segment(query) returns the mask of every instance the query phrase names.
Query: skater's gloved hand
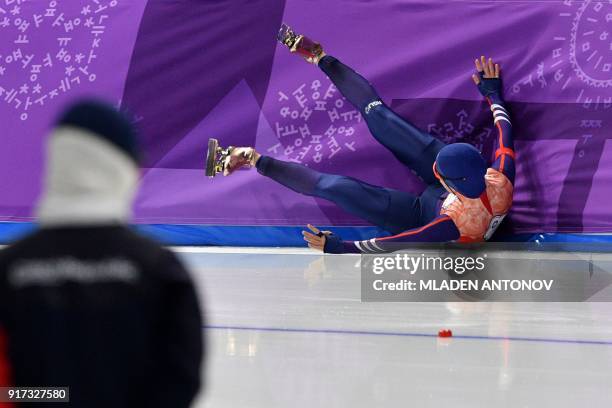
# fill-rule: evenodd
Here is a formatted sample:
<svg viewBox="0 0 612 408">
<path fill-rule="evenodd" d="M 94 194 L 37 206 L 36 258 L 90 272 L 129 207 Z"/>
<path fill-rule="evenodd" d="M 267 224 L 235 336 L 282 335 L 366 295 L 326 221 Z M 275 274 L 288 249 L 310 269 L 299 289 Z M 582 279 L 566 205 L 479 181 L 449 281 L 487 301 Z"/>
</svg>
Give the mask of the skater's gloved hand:
<svg viewBox="0 0 612 408">
<path fill-rule="evenodd" d="M 321 231 L 313 225 L 309 224 L 307 226 L 310 232 L 305 230 L 302 232 L 304 239 L 308 244 L 310 248 L 329 253 L 338 253 L 329 251 L 343 247 L 341 239 L 330 231 Z"/>
<path fill-rule="evenodd" d="M 338 235 L 332 234 L 327 235 L 325 245 L 323 251 L 330 254 L 340 254 L 345 253 L 345 247 L 344 242 Z"/>
<path fill-rule="evenodd" d="M 493 102 L 502 97 L 502 84 L 500 76 L 500 68 L 499 64 L 495 64 L 491 58 L 487 59 L 483 55 L 480 60 L 476 58 L 475 65 L 478 72 L 479 73 L 471 75 L 474 82 L 483 96 L 493 99 Z"/>
</svg>

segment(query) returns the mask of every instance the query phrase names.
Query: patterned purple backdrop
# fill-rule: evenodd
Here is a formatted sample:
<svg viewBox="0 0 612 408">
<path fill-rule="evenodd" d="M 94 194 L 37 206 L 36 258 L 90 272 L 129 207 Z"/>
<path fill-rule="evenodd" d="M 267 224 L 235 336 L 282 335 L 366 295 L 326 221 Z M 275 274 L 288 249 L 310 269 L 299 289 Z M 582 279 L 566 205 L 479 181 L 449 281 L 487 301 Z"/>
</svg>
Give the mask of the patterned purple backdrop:
<svg viewBox="0 0 612 408">
<path fill-rule="evenodd" d="M 491 55 L 502 62 L 506 93 L 514 118 L 518 163 L 515 201 L 509 225 L 515 232 L 612 232 L 612 210 L 608 205 L 612 179 L 612 71 L 612 1 L 548 1 L 284 0 L 216 1 L 187 0 L 0 0 L 0 115 L 3 133 L 0 154 L 0 220 L 30 220 L 40 188 L 44 141 L 50 123 L 64 105 L 80 95 L 100 95 L 134 114 L 146 153 L 141 190 L 135 209 L 137 222 L 236 225 L 366 225 L 328 203 L 295 194 L 248 170 L 229 178 L 205 179 L 203 168 L 206 141 L 211 136 L 231 145 L 253 145 L 269 155 L 306 164 L 318 169 L 357 177 L 371 183 L 417 192 L 422 188 L 417 179 L 370 136 L 361 118 L 320 71 L 276 45 L 275 34 L 282 20 L 323 43 L 327 51 L 355 68 L 373 83 L 385 101 L 403 116 L 447 142 L 468 141 L 489 153 L 494 133 L 491 117 L 470 79 L 473 59 L 482 54 Z"/>
</svg>

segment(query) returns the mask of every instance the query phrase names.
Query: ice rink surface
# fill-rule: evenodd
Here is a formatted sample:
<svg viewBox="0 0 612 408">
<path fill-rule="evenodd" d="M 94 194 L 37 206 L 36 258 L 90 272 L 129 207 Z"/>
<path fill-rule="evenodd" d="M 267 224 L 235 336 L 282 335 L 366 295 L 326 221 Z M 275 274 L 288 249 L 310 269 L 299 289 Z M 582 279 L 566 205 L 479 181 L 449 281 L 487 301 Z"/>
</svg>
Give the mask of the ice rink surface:
<svg viewBox="0 0 612 408">
<path fill-rule="evenodd" d="M 325 256 L 301 249 L 280 250 L 218 249 L 178 249 L 180 257 L 189 265 L 204 302 L 206 321 L 204 332 L 208 340 L 207 382 L 205 391 L 196 404 L 196 408 L 285 407 L 584 407 L 612 407 L 612 303 L 361 303 L 359 256 Z M 442 329 L 452 329 L 455 337 L 441 340 L 436 334 Z"/>
</svg>

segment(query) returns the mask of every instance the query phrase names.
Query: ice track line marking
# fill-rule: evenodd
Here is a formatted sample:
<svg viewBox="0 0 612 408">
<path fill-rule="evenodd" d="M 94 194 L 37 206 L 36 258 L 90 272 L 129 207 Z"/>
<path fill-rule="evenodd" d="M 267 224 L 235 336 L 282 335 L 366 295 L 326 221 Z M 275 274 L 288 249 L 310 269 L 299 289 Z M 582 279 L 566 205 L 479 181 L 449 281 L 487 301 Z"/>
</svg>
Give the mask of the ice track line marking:
<svg viewBox="0 0 612 408">
<path fill-rule="evenodd" d="M 250 331 L 273 332 L 298 333 L 321 334 L 361 335 L 376 336 L 422 337 L 433 338 L 438 338 L 437 333 L 428 334 L 424 333 L 388 332 L 330 329 L 283 328 L 261 327 L 233 326 L 208 325 L 202 327 L 207 330 L 231 330 Z M 564 344 L 591 345 L 595 345 L 612 346 L 612 340 L 588 340 L 566 339 L 542 338 L 490 336 L 464 335 L 458 335 L 454 334 L 452 339 L 478 340 L 513 341 Z"/>
</svg>

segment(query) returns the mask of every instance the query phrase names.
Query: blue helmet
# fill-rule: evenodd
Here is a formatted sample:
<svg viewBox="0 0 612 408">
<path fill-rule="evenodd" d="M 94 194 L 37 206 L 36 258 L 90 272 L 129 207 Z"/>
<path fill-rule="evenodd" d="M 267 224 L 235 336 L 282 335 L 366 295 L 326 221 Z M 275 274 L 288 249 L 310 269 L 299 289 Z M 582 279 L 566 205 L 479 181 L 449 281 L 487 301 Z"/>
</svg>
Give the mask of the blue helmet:
<svg viewBox="0 0 612 408">
<path fill-rule="evenodd" d="M 439 177 L 452 189 L 464 196 L 473 199 L 478 198 L 485 191 L 486 187 L 484 176 L 487 170 L 487 165 L 482 155 L 476 148 L 469 144 L 463 143 L 455 143 L 446 146 L 439 151 L 434 165 L 434 169 Z"/>
</svg>

